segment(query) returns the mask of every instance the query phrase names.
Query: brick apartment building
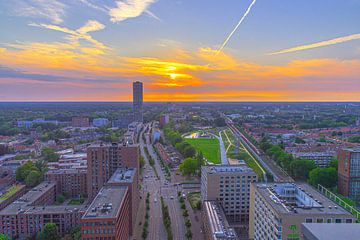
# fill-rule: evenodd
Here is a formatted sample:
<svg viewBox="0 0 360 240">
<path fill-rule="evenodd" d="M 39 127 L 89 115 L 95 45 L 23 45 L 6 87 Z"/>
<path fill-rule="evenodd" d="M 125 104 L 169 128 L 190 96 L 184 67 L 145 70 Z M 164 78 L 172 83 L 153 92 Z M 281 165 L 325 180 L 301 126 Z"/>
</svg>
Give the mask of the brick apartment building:
<svg viewBox="0 0 360 240">
<path fill-rule="evenodd" d="M 354 149 L 349 148 L 345 149 L 339 151 L 338 156 L 338 189 L 339 193 L 357 202 L 360 202 L 360 148 Z"/>
<path fill-rule="evenodd" d="M 122 186 L 104 186 L 100 190 L 87 210 L 81 219 L 81 232 L 83 240 L 96 240 L 100 239 L 119 240 L 129 240 L 130 231 L 130 197 L 128 187 Z"/>
<path fill-rule="evenodd" d="M 74 127 L 90 127 L 90 119 L 88 117 L 76 116 L 77 117 L 72 117 L 71 126 Z"/>
<path fill-rule="evenodd" d="M 93 199 L 101 188 L 105 185 L 110 178 L 115 172 L 119 168 L 134 168 L 139 169 L 139 161 L 140 153 L 138 145 L 130 145 L 119 143 L 115 143 L 109 144 L 101 143 L 99 144 L 94 144 L 88 147 L 87 152 L 88 163 L 87 164 L 88 169 L 87 176 L 87 181 L 88 183 L 87 188 L 88 198 Z"/>
<path fill-rule="evenodd" d="M 107 183 L 106 185 L 109 186 L 124 186 L 128 187 L 129 196 L 130 200 L 130 235 L 132 235 L 136 222 L 136 218 L 140 200 L 139 193 L 138 176 L 137 169 L 135 168 L 118 168 Z"/>
<path fill-rule="evenodd" d="M 63 235 L 71 230 L 75 226 L 80 224 L 80 220 L 85 211 L 85 206 L 54 205 L 56 197 L 56 183 L 45 181 L 35 187 L 2 210 L 0 212 L 0 232 L 5 234 L 12 239 L 25 239 L 29 237 L 34 236 L 39 232 L 40 232 L 44 224 L 49 223 L 55 223 L 58 228 L 59 234 Z"/>
<path fill-rule="evenodd" d="M 9 205 L 24 194 L 26 191 L 26 186 L 24 185 L 20 185 L 20 184 L 18 185 L 13 185 L 8 187 L 7 190 L 3 191 L 3 194 L 5 194 L 5 192 L 11 189 L 16 187 L 17 189 L 12 195 L 6 198 L 1 198 L 0 201 L 0 211 Z"/>
<path fill-rule="evenodd" d="M 46 180 L 51 181 L 56 183 L 57 194 L 62 194 L 68 197 L 74 198 L 87 196 L 87 170 L 85 169 L 80 170 L 76 169 L 60 169 L 58 170 L 49 170 L 46 174 Z"/>
</svg>

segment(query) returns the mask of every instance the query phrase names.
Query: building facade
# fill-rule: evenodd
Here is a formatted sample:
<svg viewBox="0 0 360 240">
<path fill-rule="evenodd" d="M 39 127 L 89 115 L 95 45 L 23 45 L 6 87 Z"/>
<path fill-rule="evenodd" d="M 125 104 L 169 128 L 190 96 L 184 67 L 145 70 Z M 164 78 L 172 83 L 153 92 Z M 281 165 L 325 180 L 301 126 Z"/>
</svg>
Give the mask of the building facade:
<svg viewBox="0 0 360 240">
<path fill-rule="evenodd" d="M 60 169 L 58 170 L 49 170 L 45 176 L 47 181 L 56 182 L 57 194 L 62 194 L 68 197 L 74 198 L 85 197 L 87 196 L 87 170 L 67 169 Z"/>
<path fill-rule="evenodd" d="M 90 121 L 88 117 L 76 116 L 77 117 L 72 117 L 72 119 L 71 126 L 74 127 L 90 127 Z"/>
<path fill-rule="evenodd" d="M 224 212 L 229 222 L 234 222 L 246 225 L 247 226 L 249 220 L 250 196 L 250 184 L 257 181 L 257 175 L 252 169 L 245 165 L 217 165 L 215 166 L 203 166 L 201 176 L 201 198 L 202 202 L 207 201 L 217 201 L 224 210 Z"/>
<path fill-rule="evenodd" d="M 276 239 L 280 240 L 284 239 L 299 240 L 303 240 L 304 238 L 301 232 L 301 223 L 352 223 L 356 220 L 351 214 L 318 192 L 310 186 L 306 184 L 284 183 L 279 183 L 257 184 L 253 183 L 251 186 L 250 205 L 249 239 L 259 240 L 268 239 Z"/>
<path fill-rule="evenodd" d="M 139 160 L 140 154 L 138 145 L 128 145 L 120 143 L 115 143 L 109 144 L 101 143 L 89 146 L 87 150 L 87 156 L 88 160 L 87 167 L 88 168 L 87 175 L 88 188 L 87 193 L 89 199 L 93 199 L 101 188 L 105 185 L 110 178 L 115 172 L 119 168 L 127 167 L 130 168 L 135 168 L 139 169 Z"/>
<path fill-rule="evenodd" d="M 143 121 L 143 83 L 138 81 L 133 83 L 133 105 L 134 121 L 142 123 Z"/>
<path fill-rule="evenodd" d="M 109 120 L 106 118 L 95 118 L 97 119 L 93 119 L 92 123 L 94 127 L 98 127 L 105 126 L 109 124 Z"/>
<path fill-rule="evenodd" d="M 118 168 L 109 180 L 106 185 L 107 186 L 125 186 L 128 188 L 130 203 L 129 201 L 130 207 L 129 212 L 130 210 L 130 235 L 132 235 L 136 222 L 136 218 L 138 210 L 140 198 L 139 193 L 138 176 L 137 169 L 135 168 Z"/>
<path fill-rule="evenodd" d="M 98 240 L 102 239 L 117 240 L 128 240 L 130 235 L 130 200 L 128 188 L 124 186 L 103 186 L 81 219 L 81 231 L 83 240 Z"/>
<path fill-rule="evenodd" d="M 56 197 L 56 183 L 44 181 L 32 189 L 5 208 L 0 211 L 0 232 L 5 234 L 12 239 L 26 239 L 35 235 L 42 230 L 45 223 L 55 223 L 57 226 L 58 232 L 61 236 L 69 232 L 73 227 L 79 225 L 81 217 L 85 211 L 85 206 L 83 205 L 76 206 L 66 205 L 54 205 Z"/>
<path fill-rule="evenodd" d="M 310 160 L 314 161 L 317 166 L 321 168 L 323 168 L 328 167 L 334 156 L 336 156 L 335 152 L 299 152 L 295 153 L 295 155 L 296 157 L 308 160 Z"/>
<path fill-rule="evenodd" d="M 338 156 L 338 189 L 339 193 L 359 203 L 360 199 L 360 148 L 356 149 L 344 149 L 339 151 Z"/>
</svg>

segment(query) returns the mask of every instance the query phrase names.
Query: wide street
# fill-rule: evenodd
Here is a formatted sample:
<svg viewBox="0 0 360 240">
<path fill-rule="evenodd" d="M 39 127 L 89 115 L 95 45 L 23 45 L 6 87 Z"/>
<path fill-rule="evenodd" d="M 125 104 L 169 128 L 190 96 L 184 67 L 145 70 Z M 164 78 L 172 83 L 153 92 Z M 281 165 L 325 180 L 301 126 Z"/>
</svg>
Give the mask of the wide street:
<svg viewBox="0 0 360 240">
<path fill-rule="evenodd" d="M 142 199 L 139 209 L 138 214 L 138 218 L 134 236 L 134 239 L 142 239 L 143 226 L 145 218 L 144 218 L 146 210 L 145 205 L 145 200 L 148 191 L 150 194 L 150 209 L 149 234 L 147 239 L 154 240 L 163 239 L 167 239 L 166 232 L 162 220 L 162 215 L 160 201 L 160 194 L 161 182 L 157 178 L 155 173 L 153 169 L 150 165 L 146 155 L 144 151 L 144 146 L 148 145 L 144 142 L 142 136 L 139 140 L 141 155 L 143 156 L 146 163 L 143 170 L 142 179 L 143 177 L 141 193 Z M 141 134 L 142 135 L 146 128 L 146 126 Z M 141 221 L 141 225 L 139 224 Z"/>
<path fill-rule="evenodd" d="M 184 220 L 178 199 L 177 198 L 177 191 L 181 191 L 175 183 L 168 182 L 165 177 L 156 154 L 152 146 L 149 131 L 145 131 L 150 124 L 144 126 L 144 135 L 146 140 L 145 144 L 141 135 L 140 140 L 140 145 L 141 153 L 146 163 L 144 169 L 142 176 L 143 177 L 142 186 L 142 194 L 143 200 L 142 204 L 144 204 L 147 192 L 151 193 L 150 200 L 150 211 L 149 234 L 147 239 L 154 240 L 167 239 L 167 234 L 163 223 L 160 197 L 163 196 L 165 202 L 168 206 L 171 220 L 172 231 L 174 240 L 181 240 L 185 239 L 185 235 L 186 229 L 185 230 Z M 137 232 L 134 237 L 134 239 L 141 239 L 142 229 L 144 219 L 143 217 L 138 217 L 138 223 L 142 220 L 142 224 L 137 226 Z M 157 178 L 155 171 L 149 163 L 149 160 L 146 155 L 144 149 L 145 145 L 147 147 L 150 155 L 155 161 L 154 168 L 155 168 L 159 178 Z M 146 211 L 145 207 L 140 207 L 138 216 L 144 216 Z"/>
</svg>

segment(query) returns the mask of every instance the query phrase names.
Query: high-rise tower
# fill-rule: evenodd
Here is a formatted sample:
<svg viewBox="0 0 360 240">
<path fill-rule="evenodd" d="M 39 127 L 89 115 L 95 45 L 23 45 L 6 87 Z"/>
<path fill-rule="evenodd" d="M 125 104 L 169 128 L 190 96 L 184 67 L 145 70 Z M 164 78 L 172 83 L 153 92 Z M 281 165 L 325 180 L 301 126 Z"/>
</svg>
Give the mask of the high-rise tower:
<svg viewBox="0 0 360 240">
<path fill-rule="evenodd" d="M 134 121 L 139 122 L 143 122 L 143 83 L 141 82 L 135 81 L 137 82 L 133 82 L 133 105 Z"/>
</svg>

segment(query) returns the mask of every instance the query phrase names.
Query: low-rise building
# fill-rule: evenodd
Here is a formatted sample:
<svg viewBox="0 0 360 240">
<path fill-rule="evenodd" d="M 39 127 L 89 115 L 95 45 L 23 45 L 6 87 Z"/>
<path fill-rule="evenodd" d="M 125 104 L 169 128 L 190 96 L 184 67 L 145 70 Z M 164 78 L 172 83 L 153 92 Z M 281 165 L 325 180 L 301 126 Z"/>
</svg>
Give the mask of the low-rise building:
<svg viewBox="0 0 360 240">
<path fill-rule="evenodd" d="M 5 234 L 12 239 L 25 239 L 34 236 L 43 229 L 44 224 L 49 223 L 56 223 L 58 231 L 61 236 L 67 233 L 75 226 L 79 225 L 81 216 L 85 213 L 85 206 L 83 205 L 78 206 L 58 205 L 54 205 L 56 197 L 56 183 L 44 181 L 32 189 L 5 208 L 0 211 L 0 232 Z"/>
<path fill-rule="evenodd" d="M 331 223 L 326 224 L 320 223 L 303 223 L 301 227 L 302 234 L 305 240 L 338 240 L 342 239 L 351 240 L 358 240 L 360 235 L 360 224 L 353 224 L 339 223 L 341 224 Z"/>
<path fill-rule="evenodd" d="M 1 191 L 0 196 L 0 210 L 2 210 L 24 194 L 26 191 L 26 186 L 21 184 L 14 184 Z"/>
<path fill-rule="evenodd" d="M 106 186 L 102 187 L 81 219 L 81 231 L 83 240 L 94 239 L 112 239 L 125 240 L 129 239 L 130 233 L 130 200 L 128 187 L 122 186 Z"/>
<path fill-rule="evenodd" d="M 308 160 L 310 160 L 314 161 L 317 166 L 323 168 L 328 167 L 334 156 L 336 156 L 336 152 L 298 152 L 294 154 L 296 157 Z"/>
<path fill-rule="evenodd" d="M 93 119 L 92 123 L 94 127 L 108 126 L 107 125 L 109 124 L 109 120 L 106 118 L 96 118 L 94 119 Z"/>
<path fill-rule="evenodd" d="M 77 117 L 72 117 L 72 119 L 71 126 L 74 127 L 80 127 L 78 128 L 85 127 L 90 127 L 90 121 L 88 117 L 76 116 Z"/>
<path fill-rule="evenodd" d="M 270 183 L 266 184 L 262 183 L 254 184 L 251 184 L 250 207 L 249 238 L 254 240 L 273 239 L 296 239 L 300 240 L 304 239 L 301 233 L 301 223 L 353 223 L 356 218 L 340 206 L 336 204 L 314 189 L 310 186 L 304 183 Z"/>
</svg>

